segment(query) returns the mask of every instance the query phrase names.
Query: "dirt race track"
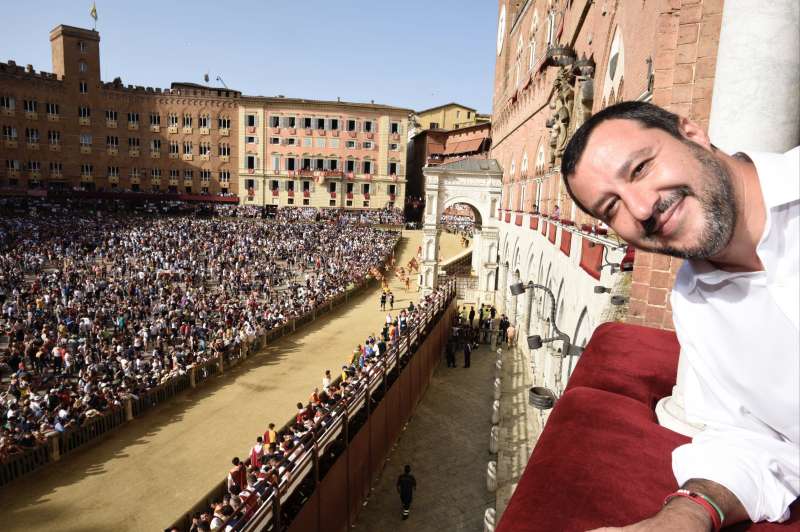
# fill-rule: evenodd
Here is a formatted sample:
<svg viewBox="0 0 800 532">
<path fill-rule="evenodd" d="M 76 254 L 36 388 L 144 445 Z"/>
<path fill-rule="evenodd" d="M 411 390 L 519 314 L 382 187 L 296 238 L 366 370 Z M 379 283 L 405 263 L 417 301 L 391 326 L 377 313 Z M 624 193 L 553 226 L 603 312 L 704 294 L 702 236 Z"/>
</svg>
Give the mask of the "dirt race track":
<svg viewBox="0 0 800 532">
<path fill-rule="evenodd" d="M 379 308 L 377 286 L 294 334 L 283 338 L 212 381 L 181 395 L 114 431 L 107 437 L 67 456 L 58 463 L 16 481 L 0 490 L 0 505 L 4 510 L 0 530 L 90 531 L 163 530 L 201 498 L 226 475 L 232 456 L 243 457 L 270 420 L 280 426 L 293 415 L 297 401 L 306 401 L 314 387 L 319 385 L 326 368 L 337 374 L 354 347 L 369 334 L 379 332 L 385 315 Z M 421 231 L 406 231 L 398 249 L 398 265 L 406 265 L 421 243 Z M 462 251 L 457 236 L 442 232 L 440 257 L 449 258 Z M 407 293 L 393 278 L 390 284 L 395 294 L 395 308 L 406 307 L 410 299 L 418 300 L 418 292 Z"/>
</svg>

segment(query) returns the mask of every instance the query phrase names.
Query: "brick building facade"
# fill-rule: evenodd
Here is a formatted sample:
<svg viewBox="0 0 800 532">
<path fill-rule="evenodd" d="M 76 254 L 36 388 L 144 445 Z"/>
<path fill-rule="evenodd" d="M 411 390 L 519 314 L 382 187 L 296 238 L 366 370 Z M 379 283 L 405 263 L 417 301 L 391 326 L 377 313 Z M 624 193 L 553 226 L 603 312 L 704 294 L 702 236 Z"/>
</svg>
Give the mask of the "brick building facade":
<svg viewBox="0 0 800 532">
<path fill-rule="evenodd" d="M 529 261 L 535 263 L 542 250 L 528 229 L 549 217 L 552 224 L 559 226 L 557 248 L 565 234 L 576 251 L 583 250 L 582 241 L 589 239 L 606 248 L 599 262 L 618 263 L 621 243 L 612 235 L 607 235 L 601 223 L 576 209 L 563 186 L 559 170 L 561 154 L 569 137 L 588 116 L 611 104 L 625 100 L 649 101 L 708 126 L 722 11 L 722 0 L 668 0 L 635 4 L 619 1 L 500 0 L 499 5 L 497 53 L 493 98 L 492 155 L 504 168 L 504 190 L 500 215 L 501 241 L 516 242 L 500 260 L 508 264 L 509 271 L 532 278 L 524 266 Z M 661 328 L 672 328 L 668 296 L 680 260 L 637 252 L 631 281 L 600 271 L 599 282 L 630 298 L 628 307 L 609 312 L 607 298 L 598 297 L 591 292 L 571 295 L 577 301 L 587 301 L 587 306 L 577 305 L 559 319 L 562 328 L 581 327 L 582 310 L 596 317 L 612 315 L 630 322 Z M 571 264 L 553 265 L 554 285 L 570 280 L 564 290 L 576 290 L 581 258 Z"/>
<path fill-rule="evenodd" d="M 18 66 L 15 62 L 0 63 L 0 125 L 3 134 L 0 144 L 0 186 L 17 190 L 44 189 L 148 192 L 238 196 L 242 204 L 308 205 L 322 207 L 380 208 L 404 202 L 408 117 L 412 110 L 382 105 L 244 96 L 237 91 L 188 83 L 173 83 L 170 89 L 123 85 L 120 79 L 103 83 L 100 70 L 100 35 L 96 31 L 60 25 L 51 32 L 53 68 L 52 74 Z"/>
</svg>

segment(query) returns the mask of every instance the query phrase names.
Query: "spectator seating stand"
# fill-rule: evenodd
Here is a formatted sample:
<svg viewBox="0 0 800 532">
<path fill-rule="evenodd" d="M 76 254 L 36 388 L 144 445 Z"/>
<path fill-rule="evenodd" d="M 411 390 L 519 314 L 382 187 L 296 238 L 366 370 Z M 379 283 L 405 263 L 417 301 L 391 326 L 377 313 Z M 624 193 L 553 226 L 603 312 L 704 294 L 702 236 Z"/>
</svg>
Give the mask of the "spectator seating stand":
<svg viewBox="0 0 800 532">
<path fill-rule="evenodd" d="M 230 346 L 221 356 L 198 363 L 188 368 L 186 374 L 178 375 L 136 397 L 128 397 L 121 406 L 111 408 L 100 415 L 91 418 L 78 427 L 71 428 L 62 433 L 53 431 L 48 434 L 46 443 L 25 451 L 9 455 L 0 465 L 0 487 L 51 463 L 59 461 L 62 456 L 102 436 L 189 388 L 194 388 L 228 368 L 236 366 L 250 354 L 257 352 L 268 343 L 287 334 L 291 334 L 320 316 L 340 306 L 375 284 L 375 279 L 367 278 L 349 286 L 345 292 L 338 295 L 304 315 L 273 329 L 262 331 L 253 341 Z"/>
</svg>

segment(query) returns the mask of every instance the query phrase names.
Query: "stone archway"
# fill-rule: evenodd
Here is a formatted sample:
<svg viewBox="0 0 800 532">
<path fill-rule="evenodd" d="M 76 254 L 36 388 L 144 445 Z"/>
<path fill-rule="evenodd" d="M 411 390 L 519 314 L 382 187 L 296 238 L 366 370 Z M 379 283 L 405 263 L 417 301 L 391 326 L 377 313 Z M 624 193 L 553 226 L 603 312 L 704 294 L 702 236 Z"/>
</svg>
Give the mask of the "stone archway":
<svg viewBox="0 0 800 532">
<path fill-rule="evenodd" d="M 439 226 L 441 215 L 447 207 L 457 204 L 464 204 L 472 209 L 476 221 L 473 239 L 473 269 L 477 272 L 479 289 L 485 297 L 494 292 L 495 280 L 497 276 L 497 255 L 499 234 L 497 226 L 497 216 L 502 186 L 502 171 L 497 161 L 490 159 L 466 159 L 437 166 L 428 166 L 422 169 L 425 179 L 425 198 L 426 202 L 423 231 L 423 254 L 421 266 L 423 295 L 432 292 L 438 284 L 438 252 Z"/>
</svg>

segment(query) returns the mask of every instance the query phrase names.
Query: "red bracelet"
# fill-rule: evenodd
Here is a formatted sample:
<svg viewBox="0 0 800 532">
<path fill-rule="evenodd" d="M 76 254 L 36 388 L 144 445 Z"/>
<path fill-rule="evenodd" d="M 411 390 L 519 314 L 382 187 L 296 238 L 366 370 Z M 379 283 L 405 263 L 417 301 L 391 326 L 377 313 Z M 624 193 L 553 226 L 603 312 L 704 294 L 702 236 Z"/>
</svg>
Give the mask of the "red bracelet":
<svg viewBox="0 0 800 532">
<path fill-rule="evenodd" d="M 674 498 L 679 497 L 687 498 L 703 507 L 707 512 L 712 522 L 714 532 L 719 532 L 722 526 L 724 515 L 718 507 L 708 498 L 701 494 L 684 489 L 680 489 L 666 496 L 664 500 L 664 505 Z"/>
</svg>

